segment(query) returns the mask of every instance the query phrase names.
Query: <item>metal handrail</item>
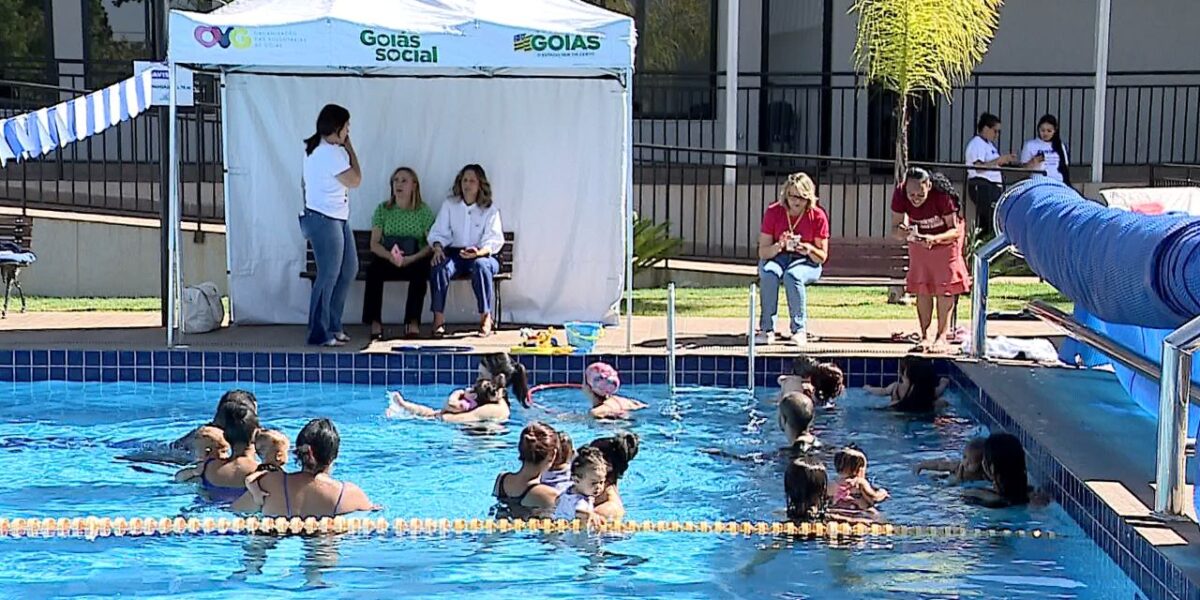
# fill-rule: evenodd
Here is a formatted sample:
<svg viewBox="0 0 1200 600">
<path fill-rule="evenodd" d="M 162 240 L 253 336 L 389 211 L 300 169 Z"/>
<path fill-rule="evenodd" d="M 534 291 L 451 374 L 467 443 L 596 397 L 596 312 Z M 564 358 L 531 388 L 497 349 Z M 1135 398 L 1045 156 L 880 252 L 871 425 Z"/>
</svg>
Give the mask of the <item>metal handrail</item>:
<svg viewBox="0 0 1200 600">
<path fill-rule="evenodd" d="M 1158 364 L 1130 351 L 1107 335 L 1093 330 L 1077 322 L 1069 315 L 1042 300 L 1033 300 L 1026 307 L 1030 314 L 1050 324 L 1065 330 L 1070 336 L 1095 348 L 1116 362 L 1151 380 L 1160 381 L 1162 377 L 1162 369 Z M 1192 389 L 1189 396 L 1192 402 L 1200 406 L 1200 390 Z"/>
<path fill-rule="evenodd" d="M 895 164 L 893 160 L 837 156 L 829 155 L 789 153 L 711 148 L 696 148 L 684 146 L 644 143 L 636 143 L 632 145 L 635 150 L 738 156 L 756 158 L 767 158 L 818 161 L 856 165 L 891 167 Z M 911 161 L 908 166 L 932 169 L 968 169 L 1025 175 L 1036 174 L 1046 175 L 1046 171 L 1017 167 L 970 166 L 960 163 L 920 161 Z"/>
</svg>

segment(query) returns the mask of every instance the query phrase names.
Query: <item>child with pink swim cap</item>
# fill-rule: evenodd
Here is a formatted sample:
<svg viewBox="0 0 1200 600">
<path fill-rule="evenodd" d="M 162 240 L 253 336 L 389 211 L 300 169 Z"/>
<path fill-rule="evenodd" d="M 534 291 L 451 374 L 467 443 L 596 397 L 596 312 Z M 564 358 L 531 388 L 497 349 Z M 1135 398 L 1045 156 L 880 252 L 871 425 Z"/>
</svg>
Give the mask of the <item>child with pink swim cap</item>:
<svg viewBox="0 0 1200 600">
<path fill-rule="evenodd" d="M 637 401 L 617 396 L 616 394 L 620 387 L 620 379 L 616 370 L 611 366 L 602 362 L 590 364 L 585 370 L 582 390 L 589 399 L 591 403 L 590 415 L 595 418 L 622 418 L 627 416 L 630 412 L 646 408 L 645 404 Z"/>
</svg>

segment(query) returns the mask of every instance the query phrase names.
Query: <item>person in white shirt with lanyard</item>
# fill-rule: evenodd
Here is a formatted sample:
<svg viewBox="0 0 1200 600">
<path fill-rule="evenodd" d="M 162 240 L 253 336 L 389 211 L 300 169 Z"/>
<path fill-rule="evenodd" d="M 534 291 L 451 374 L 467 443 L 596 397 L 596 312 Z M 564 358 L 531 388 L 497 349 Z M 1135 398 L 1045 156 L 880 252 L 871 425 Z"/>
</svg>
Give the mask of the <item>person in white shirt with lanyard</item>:
<svg viewBox="0 0 1200 600">
<path fill-rule="evenodd" d="M 470 164 L 463 167 L 455 178 L 451 197 L 443 203 L 428 237 L 433 253 L 433 265 L 430 282 L 434 337 L 445 336 L 445 305 L 450 282 L 458 273 L 470 273 L 480 319 L 480 336 L 485 337 L 492 333 L 493 325 L 492 311 L 496 300 L 494 278 L 500 268 L 495 256 L 503 249 L 504 241 L 499 211 L 493 204 L 491 188 L 483 168 L 477 164 Z"/>
<path fill-rule="evenodd" d="M 1020 160 L 1023 167 L 1035 171 L 1045 171 L 1045 176 L 1070 185 L 1070 180 L 1067 151 L 1061 139 L 1058 121 L 1054 115 L 1046 114 L 1041 117 L 1037 124 L 1037 137 L 1026 141 L 1021 149 Z"/>
<path fill-rule="evenodd" d="M 1018 158 L 1013 154 L 1000 155 L 995 144 L 1001 132 L 1001 121 L 997 116 L 985 112 L 979 118 L 975 135 L 968 143 L 965 152 L 968 180 L 967 190 L 976 207 L 976 225 L 984 239 L 993 237 L 993 219 L 995 204 L 1001 194 L 1003 186 L 1003 179 L 1000 171 L 987 169 L 979 169 L 979 167 L 999 167 L 1014 163 Z"/>
<path fill-rule="evenodd" d="M 319 113 L 314 134 L 305 140 L 302 187 L 305 207 L 299 221 L 304 236 L 312 246 L 317 272 L 313 283 L 309 310 L 307 342 L 312 345 L 341 346 L 350 340 L 344 331 L 342 317 L 346 298 L 350 285 L 357 276 L 358 262 L 355 240 L 348 221 L 350 212 L 347 189 L 358 187 L 362 181 L 361 171 L 356 154 L 350 141 L 349 110 L 336 104 L 327 104 Z"/>
</svg>

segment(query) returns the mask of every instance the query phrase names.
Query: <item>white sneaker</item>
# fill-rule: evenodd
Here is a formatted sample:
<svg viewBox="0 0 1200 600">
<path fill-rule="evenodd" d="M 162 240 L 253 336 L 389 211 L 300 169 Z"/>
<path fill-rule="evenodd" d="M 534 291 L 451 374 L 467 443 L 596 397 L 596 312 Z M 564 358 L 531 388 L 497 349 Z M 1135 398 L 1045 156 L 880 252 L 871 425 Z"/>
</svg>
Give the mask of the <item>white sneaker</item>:
<svg viewBox="0 0 1200 600">
<path fill-rule="evenodd" d="M 769 345 L 774 343 L 774 336 L 773 332 L 767 331 L 759 331 L 755 333 L 754 340 L 756 345 Z"/>
<path fill-rule="evenodd" d="M 794 345 L 803 347 L 807 345 L 808 340 L 807 338 L 807 334 L 805 330 L 800 330 L 792 334 L 791 340 Z"/>
</svg>

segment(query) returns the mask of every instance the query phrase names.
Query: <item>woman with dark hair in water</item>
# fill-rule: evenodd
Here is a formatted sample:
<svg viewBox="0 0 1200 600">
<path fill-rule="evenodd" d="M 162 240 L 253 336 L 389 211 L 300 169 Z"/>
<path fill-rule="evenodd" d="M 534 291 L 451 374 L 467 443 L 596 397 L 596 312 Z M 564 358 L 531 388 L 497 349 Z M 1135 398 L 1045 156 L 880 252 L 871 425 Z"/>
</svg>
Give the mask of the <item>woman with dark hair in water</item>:
<svg viewBox="0 0 1200 600">
<path fill-rule="evenodd" d="M 259 464 L 252 441 L 259 428 L 259 422 L 253 406 L 244 402 L 230 401 L 220 405 L 214 421 L 220 423 L 223 435 L 231 449 L 229 458 L 209 458 L 197 469 L 202 491 L 214 500 L 228 502 L 234 501 L 245 492 L 246 478 L 257 470 Z"/>
<path fill-rule="evenodd" d="M 553 513 L 559 493 L 555 488 L 541 483 L 541 478 L 554 463 L 558 452 L 559 438 L 554 429 L 542 422 L 532 422 L 521 431 L 517 452 L 522 466 L 515 472 L 505 472 L 497 476 L 493 489 L 501 516 L 510 516 L 515 518 L 548 517 Z"/>
<path fill-rule="evenodd" d="M 375 508 L 364 492 L 354 483 L 334 480 L 330 474 L 340 450 L 340 435 L 330 419 L 321 418 L 310 421 L 296 436 L 294 454 L 302 468 L 301 472 L 291 473 L 283 471 L 259 471 L 246 481 L 246 492 L 233 505 L 234 510 L 245 512 L 261 511 L 264 516 L 279 517 L 331 517 Z"/>
<path fill-rule="evenodd" d="M 963 493 L 969 501 L 991 508 L 1002 508 L 1029 504 L 1034 491 L 1028 482 L 1028 475 L 1026 467 L 1025 452 L 1021 443 L 1017 437 L 1008 433 L 994 433 L 984 440 L 982 465 L 985 477 L 992 483 L 992 489 L 968 489 Z M 1044 499 L 1039 499 L 1040 504 Z"/>
<path fill-rule="evenodd" d="M 631 461 L 637 456 L 639 448 L 639 437 L 632 433 L 622 433 L 617 435 L 592 441 L 589 445 L 599 450 L 604 457 L 608 466 L 604 489 L 595 499 L 595 513 L 607 519 L 622 519 L 625 515 L 625 509 L 618 487 L 618 483 L 627 470 Z"/>
</svg>

